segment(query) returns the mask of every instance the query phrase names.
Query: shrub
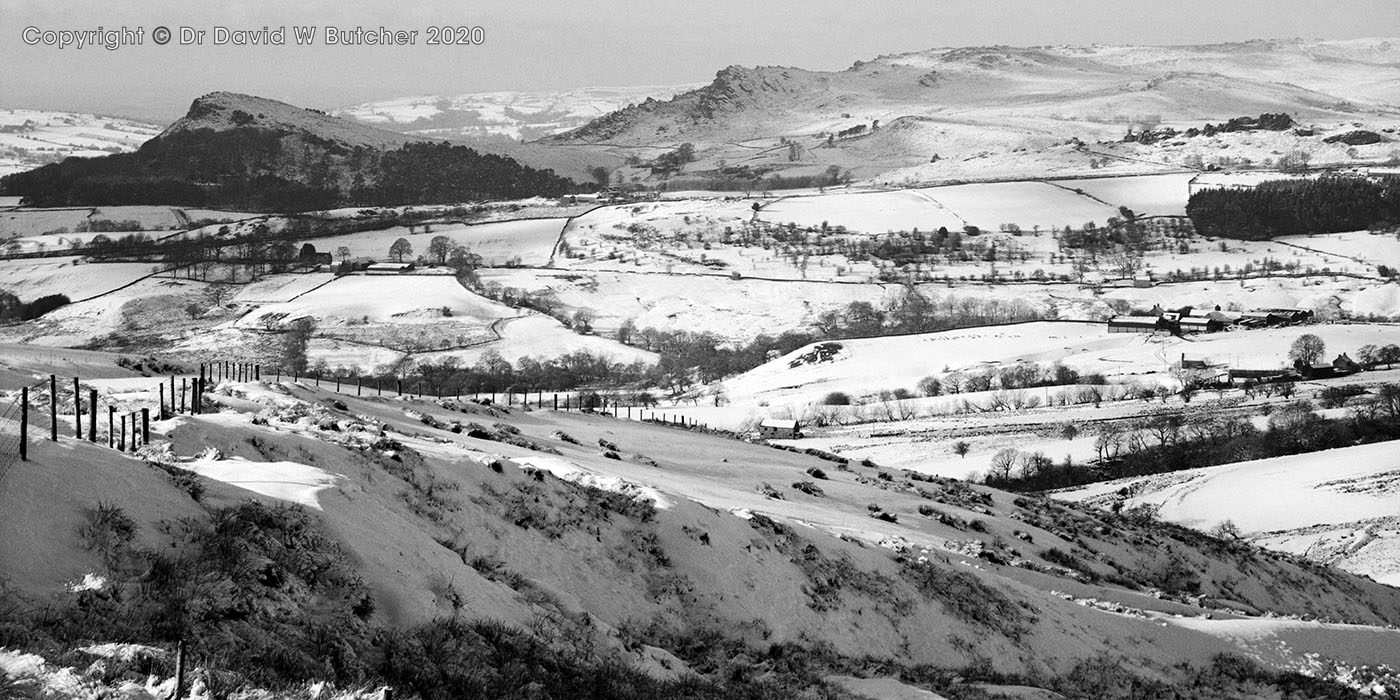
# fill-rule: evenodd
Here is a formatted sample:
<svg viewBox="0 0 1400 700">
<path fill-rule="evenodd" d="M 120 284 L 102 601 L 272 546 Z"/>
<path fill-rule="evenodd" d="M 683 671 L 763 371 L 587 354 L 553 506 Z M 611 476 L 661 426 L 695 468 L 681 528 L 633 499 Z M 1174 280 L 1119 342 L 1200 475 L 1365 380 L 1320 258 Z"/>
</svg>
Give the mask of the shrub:
<svg viewBox="0 0 1400 700">
<path fill-rule="evenodd" d="M 987 585 L 971 573 L 947 569 L 928 563 L 907 563 L 902 571 L 927 600 L 938 600 L 948 613 L 966 622 L 993 630 L 1013 640 L 1018 640 L 1029 631 L 1036 618 L 1030 607 L 1024 603 L 1013 600 L 1000 590 Z"/>
<path fill-rule="evenodd" d="M 826 474 L 822 469 L 815 467 L 810 467 L 804 471 L 810 476 L 816 479 L 826 479 L 828 478 Z"/>
<path fill-rule="evenodd" d="M 843 406 L 851 404 L 851 399 L 849 395 L 843 392 L 838 391 L 834 391 L 827 394 L 822 401 L 822 405 L 838 405 Z"/>
<path fill-rule="evenodd" d="M 799 481 L 793 483 L 791 487 L 794 489 L 813 496 L 820 497 L 824 497 L 824 491 L 817 485 L 810 481 Z"/>
<path fill-rule="evenodd" d="M 41 297 L 24 305 L 21 312 L 22 320 L 31 320 L 42 316 L 51 311 L 71 303 L 67 296 L 59 294 Z"/>
</svg>

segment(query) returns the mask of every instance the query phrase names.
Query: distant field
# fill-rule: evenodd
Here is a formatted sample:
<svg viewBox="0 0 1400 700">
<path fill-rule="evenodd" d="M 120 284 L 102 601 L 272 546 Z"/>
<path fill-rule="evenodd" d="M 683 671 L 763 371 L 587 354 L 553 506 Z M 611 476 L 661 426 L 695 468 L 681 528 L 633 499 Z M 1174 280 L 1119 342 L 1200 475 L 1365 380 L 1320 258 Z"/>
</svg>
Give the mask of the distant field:
<svg viewBox="0 0 1400 700">
<path fill-rule="evenodd" d="M 786 198 L 765 206 L 759 214 L 760 219 L 779 224 L 793 223 L 805 227 L 817 227 L 825 223 L 832 227 L 840 225 L 857 232 L 870 233 L 918 229 L 931 232 L 943 226 L 956 231 L 963 227 L 965 221 L 929 197 L 920 195 L 918 191 L 893 191 L 889 192 L 843 193 Z"/>
<path fill-rule="evenodd" d="M 1115 206 L 1126 206 L 1138 215 L 1157 216 L 1185 216 L 1185 204 L 1189 198 L 1189 183 L 1194 173 L 1171 174 L 1058 181 L 1058 185 L 1072 190 L 1077 189 L 1088 195 Z"/>
<path fill-rule="evenodd" d="M 790 197 L 765 206 L 758 216 L 773 223 L 794 223 L 800 226 L 842 225 L 854 231 L 869 233 L 918 229 L 926 232 L 941 227 L 959 229 L 968 224 L 995 231 L 1002 224 L 1016 224 L 1023 229 L 1080 226 L 1089 221 L 1103 226 L 1123 205 L 1145 213 L 1182 214 L 1186 200 L 1185 175 L 1157 175 L 1084 181 L 1066 181 L 1065 187 L 1082 189 L 1085 195 L 1046 183 L 1034 181 L 968 184 L 883 192 L 837 193 Z"/>
<path fill-rule="evenodd" d="M 52 294 L 64 294 L 75 302 L 118 288 L 151 273 L 152 263 L 77 264 L 75 258 L 47 258 L 34 260 L 12 260 L 0 265 L 0 288 L 16 294 L 25 301 Z"/>
<path fill-rule="evenodd" d="M 0 212 L 0 237 L 21 236 L 35 236 L 64 227 L 70 233 L 88 219 L 92 208 L 66 208 L 64 209 L 25 209 Z"/>
<path fill-rule="evenodd" d="M 1043 228 L 1071 226 L 1078 227 L 1091 220 L 1102 226 L 1109 217 L 1118 215 L 1116 207 L 1104 205 L 1089 198 L 1042 182 L 1010 182 L 1006 183 L 985 183 L 921 189 L 915 191 L 931 198 L 970 224 L 995 231 L 1002 223 L 1019 225 L 1024 230 L 1038 225 Z"/>
<path fill-rule="evenodd" d="M 407 239 L 413 250 L 411 257 L 426 255 L 431 240 L 439 235 L 448 237 L 454 244 L 467 246 L 473 253 L 480 255 L 487 266 L 502 265 L 517 255 L 525 265 L 543 265 L 547 262 L 564 224 L 565 219 L 539 219 L 466 225 L 433 226 L 431 232 L 409 234 L 407 227 L 399 227 L 385 230 L 309 240 L 319 251 L 334 253 L 341 246 L 349 247 L 352 257 L 366 257 L 383 260 L 389 259 L 389 247 L 400 237 Z"/>
<path fill-rule="evenodd" d="M 516 315 L 514 310 L 467 291 L 452 276 L 392 276 L 354 275 L 340 278 L 288 302 L 267 304 L 236 322 L 239 327 L 256 327 L 262 317 L 271 314 L 284 314 L 287 319 L 313 315 L 324 325 L 341 324 L 367 318 L 376 322 L 393 321 L 401 323 L 433 321 L 443 319 L 441 311 L 446 308 L 453 316 L 482 322 Z"/>
</svg>

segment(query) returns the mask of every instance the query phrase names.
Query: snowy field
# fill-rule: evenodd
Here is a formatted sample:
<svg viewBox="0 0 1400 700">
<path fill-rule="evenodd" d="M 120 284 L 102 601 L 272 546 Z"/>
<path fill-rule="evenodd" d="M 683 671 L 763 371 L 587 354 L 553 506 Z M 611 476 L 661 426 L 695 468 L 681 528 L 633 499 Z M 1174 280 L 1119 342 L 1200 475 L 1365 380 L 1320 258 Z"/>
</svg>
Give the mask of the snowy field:
<svg viewBox="0 0 1400 700">
<path fill-rule="evenodd" d="M 0 176 L 24 171 L 71 156 L 84 157 L 99 157 L 114 153 L 133 151 L 160 131 L 160 127 L 122 118 L 87 114 L 19 109 L 2 109 L 0 113 L 0 127 L 10 127 L 13 131 L 0 134 Z"/>
<path fill-rule="evenodd" d="M 267 304 L 236 321 L 234 325 L 244 328 L 257 327 L 265 317 L 275 316 L 288 320 L 309 316 L 316 318 L 323 326 L 344 324 L 367 319 L 377 322 L 420 323 L 447 318 L 460 318 L 477 323 L 514 316 L 516 311 L 469 292 L 450 276 L 427 275 L 353 275 L 342 277 L 285 302 Z"/>
<path fill-rule="evenodd" d="M 1184 216 L 1186 204 L 1189 198 L 1189 183 L 1196 173 L 1175 173 L 1169 174 L 1128 177 L 1100 178 L 1058 181 L 1053 184 L 1073 190 L 1080 190 L 1086 195 L 1115 206 L 1125 206 L 1140 216 Z"/>
<path fill-rule="evenodd" d="M 1078 227 L 1089 221 L 1104 225 L 1109 217 L 1118 215 L 1116 205 L 1102 203 L 1046 183 L 1025 181 L 1019 182 L 972 184 L 920 189 L 915 191 L 930 198 L 962 220 L 986 230 L 997 230 L 1001 224 L 1016 224 L 1027 231 L 1036 226 L 1044 228 L 1071 226 Z"/>
<path fill-rule="evenodd" d="M 758 216 L 763 220 L 779 224 L 794 223 L 801 227 L 819 227 L 825 223 L 832 227 L 839 225 L 856 232 L 867 233 L 908 230 L 934 231 L 941 227 L 959 231 L 967 222 L 932 198 L 917 191 L 907 190 L 887 192 L 847 193 L 785 198 L 764 206 Z"/>
<path fill-rule="evenodd" d="M 422 226 L 416 227 L 416 233 L 409 233 L 408 227 L 403 227 L 309 240 L 319 251 L 335 253 L 342 247 L 349 247 L 351 257 L 390 260 L 389 248 L 398 238 L 404 238 L 411 244 L 413 253 L 406 259 L 428 255 L 428 248 L 432 239 L 438 236 L 446 236 L 456 245 L 465 246 L 481 257 L 487 266 L 499 266 L 518 256 L 523 265 L 543 265 L 547 263 L 566 219 L 551 218 L 463 225 L 434 225 L 425 233 Z"/>
<path fill-rule="evenodd" d="M 24 301 L 31 301 L 36 298 L 53 294 L 63 294 L 76 302 L 115 290 L 152 273 L 153 263 L 115 263 L 93 264 L 80 263 L 77 258 L 44 258 L 6 261 L 0 268 L 0 288 L 16 294 Z"/>
</svg>

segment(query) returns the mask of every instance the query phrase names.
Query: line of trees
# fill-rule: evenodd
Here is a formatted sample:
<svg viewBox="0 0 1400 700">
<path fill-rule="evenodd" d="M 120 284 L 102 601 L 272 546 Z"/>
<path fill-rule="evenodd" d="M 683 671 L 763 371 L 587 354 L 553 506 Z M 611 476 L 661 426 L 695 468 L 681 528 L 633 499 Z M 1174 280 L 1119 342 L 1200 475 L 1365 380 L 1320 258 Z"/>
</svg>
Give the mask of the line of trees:
<svg viewBox="0 0 1400 700">
<path fill-rule="evenodd" d="M 1202 235 L 1247 240 L 1265 240 L 1280 236 L 1382 229 L 1400 222 L 1400 177 L 1390 176 L 1375 178 L 1329 176 L 1315 179 L 1266 181 L 1251 189 L 1218 188 L 1201 190 L 1191 195 L 1186 211 L 1197 231 Z"/>
<path fill-rule="evenodd" d="M 1008 300 L 952 295 L 941 297 L 927 296 L 912 285 L 905 285 L 881 306 L 861 301 L 848 303 L 844 308 L 822 312 L 814 326 L 823 339 L 835 339 L 935 332 L 967 327 L 1039 320 L 1046 318 L 1045 314 L 1035 307 L 1019 299 Z"/>
</svg>

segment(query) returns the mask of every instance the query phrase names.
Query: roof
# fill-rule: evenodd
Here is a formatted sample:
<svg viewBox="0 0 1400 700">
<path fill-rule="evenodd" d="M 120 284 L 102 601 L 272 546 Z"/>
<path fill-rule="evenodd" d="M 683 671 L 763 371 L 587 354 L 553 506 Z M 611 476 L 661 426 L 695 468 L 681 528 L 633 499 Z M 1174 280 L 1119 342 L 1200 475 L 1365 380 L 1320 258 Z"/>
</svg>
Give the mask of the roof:
<svg viewBox="0 0 1400 700">
<path fill-rule="evenodd" d="M 1151 326 L 1156 326 L 1159 318 L 1155 316 L 1117 316 L 1109 320 L 1110 324 L 1130 325 Z"/>
<path fill-rule="evenodd" d="M 798 426 L 798 421 L 791 419 L 765 419 L 760 423 L 760 427 L 767 428 L 779 429 L 796 430 Z"/>
</svg>

